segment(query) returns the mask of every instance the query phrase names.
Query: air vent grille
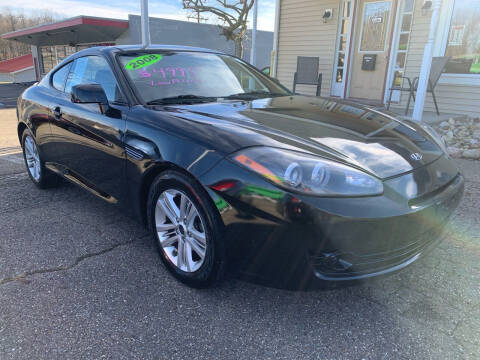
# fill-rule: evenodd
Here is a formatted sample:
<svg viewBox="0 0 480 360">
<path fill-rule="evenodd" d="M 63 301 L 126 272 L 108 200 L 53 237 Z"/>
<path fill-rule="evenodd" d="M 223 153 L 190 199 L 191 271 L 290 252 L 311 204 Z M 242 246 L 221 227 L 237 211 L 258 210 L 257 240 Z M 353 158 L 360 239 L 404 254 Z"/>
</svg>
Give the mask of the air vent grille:
<svg viewBox="0 0 480 360">
<path fill-rule="evenodd" d="M 144 157 L 144 155 L 140 151 L 133 148 L 127 145 L 128 146 L 125 146 L 126 155 L 134 159 L 138 160 L 142 160 Z"/>
</svg>

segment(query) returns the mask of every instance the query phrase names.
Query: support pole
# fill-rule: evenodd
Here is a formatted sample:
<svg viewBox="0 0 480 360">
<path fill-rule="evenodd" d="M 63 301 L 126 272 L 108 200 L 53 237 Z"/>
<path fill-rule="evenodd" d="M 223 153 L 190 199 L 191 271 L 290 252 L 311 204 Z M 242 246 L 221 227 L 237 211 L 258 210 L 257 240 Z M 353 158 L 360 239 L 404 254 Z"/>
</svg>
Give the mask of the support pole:
<svg viewBox="0 0 480 360">
<path fill-rule="evenodd" d="M 142 42 L 142 46 L 143 48 L 147 48 L 151 44 L 150 39 L 149 18 L 148 9 L 148 0 L 141 0 L 141 20 Z"/>
<path fill-rule="evenodd" d="M 250 59 L 250 63 L 251 65 L 256 66 L 256 46 L 257 28 L 258 8 L 258 1 L 260 0 L 255 0 L 254 2 L 253 17 L 252 38 L 251 46 Z"/>
<path fill-rule="evenodd" d="M 31 45 L 31 51 L 33 59 L 34 70 L 35 70 L 36 81 L 40 81 L 41 79 L 41 69 L 39 57 L 39 47 L 35 45 Z"/>
<path fill-rule="evenodd" d="M 275 77 L 277 77 L 278 54 L 279 42 L 279 36 L 280 20 L 281 0 L 276 0 L 275 13 L 275 26 L 274 31 L 273 52 L 273 61 L 271 64 L 271 72 L 270 76 Z"/>
<path fill-rule="evenodd" d="M 425 46 L 419 79 L 416 98 L 413 113 L 413 120 L 417 121 L 421 121 L 422 119 L 427 92 L 433 53 L 433 48 L 440 15 L 441 0 L 434 0 L 431 19 L 429 35 Z"/>
</svg>

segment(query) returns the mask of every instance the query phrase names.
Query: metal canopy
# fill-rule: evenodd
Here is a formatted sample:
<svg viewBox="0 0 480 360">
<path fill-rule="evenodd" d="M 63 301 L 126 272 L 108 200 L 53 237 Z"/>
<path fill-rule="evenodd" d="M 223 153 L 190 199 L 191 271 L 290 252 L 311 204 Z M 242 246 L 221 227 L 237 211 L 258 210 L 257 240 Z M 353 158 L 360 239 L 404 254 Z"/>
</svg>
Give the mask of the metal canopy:
<svg viewBox="0 0 480 360">
<path fill-rule="evenodd" d="M 15 40 L 23 43 L 38 46 L 72 45 L 91 43 L 113 42 L 127 29 L 129 25 L 127 20 L 123 20 L 82 16 L 76 17 L 53 23 L 41 25 L 12 32 L 1 35 L 3 39 Z"/>
</svg>

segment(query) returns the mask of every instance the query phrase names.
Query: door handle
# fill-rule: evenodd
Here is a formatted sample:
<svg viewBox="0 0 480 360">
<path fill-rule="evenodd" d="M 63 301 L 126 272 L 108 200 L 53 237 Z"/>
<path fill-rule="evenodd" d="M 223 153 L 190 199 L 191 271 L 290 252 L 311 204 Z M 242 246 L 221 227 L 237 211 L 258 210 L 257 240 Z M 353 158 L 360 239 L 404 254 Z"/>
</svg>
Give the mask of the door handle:
<svg viewBox="0 0 480 360">
<path fill-rule="evenodd" d="M 59 108 L 58 106 L 53 109 L 53 114 L 56 119 L 60 119 L 62 115 L 62 113 L 60 107 Z"/>
</svg>

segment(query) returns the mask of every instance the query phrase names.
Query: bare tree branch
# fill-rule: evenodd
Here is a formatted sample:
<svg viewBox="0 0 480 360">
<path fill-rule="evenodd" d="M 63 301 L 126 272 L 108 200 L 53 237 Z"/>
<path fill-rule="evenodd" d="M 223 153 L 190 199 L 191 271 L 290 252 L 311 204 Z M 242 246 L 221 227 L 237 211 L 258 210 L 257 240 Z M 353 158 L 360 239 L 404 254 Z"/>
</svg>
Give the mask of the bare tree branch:
<svg viewBox="0 0 480 360">
<path fill-rule="evenodd" d="M 8 8 L 2 8 L 0 12 L 0 34 L 11 32 L 20 29 L 54 21 L 58 17 L 53 13 L 47 12 L 41 13 L 35 16 L 27 16 L 21 12 L 14 12 Z M 30 45 L 29 45 L 15 41 L 3 39 L 0 38 L 0 61 L 28 54 L 32 51 Z"/>
<path fill-rule="evenodd" d="M 192 10 L 196 13 L 211 13 L 224 23 L 221 27 L 223 36 L 225 36 L 227 40 L 233 40 L 235 43 L 235 55 L 241 57 L 243 54 L 243 41 L 246 35 L 247 29 L 247 21 L 249 13 L 253 6 L 255 0 L 234 0 L 230 1 L 226 0 L 183 0 L 183 5 L 184 9 Z"/>
</svg>

